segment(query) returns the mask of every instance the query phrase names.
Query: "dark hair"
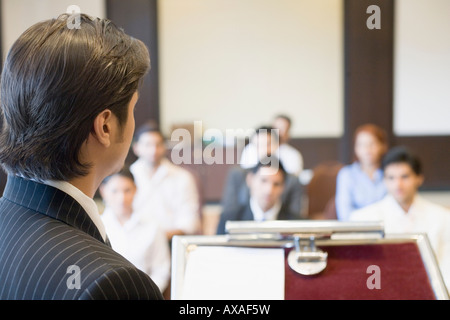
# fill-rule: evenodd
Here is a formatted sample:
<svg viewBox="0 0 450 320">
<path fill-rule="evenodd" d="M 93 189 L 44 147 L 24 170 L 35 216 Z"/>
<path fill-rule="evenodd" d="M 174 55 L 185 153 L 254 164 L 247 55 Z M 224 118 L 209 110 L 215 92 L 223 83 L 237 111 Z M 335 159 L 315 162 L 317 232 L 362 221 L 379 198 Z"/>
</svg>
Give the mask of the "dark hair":
<svg viewBox="0 0 450 320">
<path fill-rule="evenodd" d="M 278 130 L 271 126 L 264 125 L 259 127 L 258 127 L 255 131 L 254 135 L 257 136 L 261 134 L 266 134 L 272 136 L 276 139 L 278 138 L 278 134 L 277 132 Z"/>
<path fill-rule="evenodd" d="M 279 114 L 275 116 L 274 119 L 282 119 L 288 122 L 289 126 L 293 125 L 292 124 L 292 120 L 288 115 L 284 114 Z"/>
<path fill-rule="evenodd" d="M 409 149 L 403 146 L 399 146 L 393 148 L 386 153 L 382 160 L 381 168 L 384 171 L 388 165 L 396 163 L 405 163 L 409 165 L 416 175 L 422 175 L 422 166 L 420 161 L 418 157 L 412 153 Z"/>
<path fill-rule="evenodd" d="M 115 176 L 119 176 L 127 178 L 133 181 L 134 184 L 135 182 L 135 180 L 133 175 L 129 169 L 128 167 L 124 167 L 121 171 L 118 172 L 106 177 L 102 182 L 102 184 L 104 184 L 108 182 L 111 178 Z"/>
<path fill-rule="evenodd" d="M 80 148 L 91 133 L 96 116 L 104 110 L 109 109 L 118 119 L 120 127 L 126 122 L 129 102 L 150 67 L 150 60 L 148 50 L 142 42 L 129 36 L 107 19 L 92 18 L 81 13 L 79 29 L 69 27 L 70 15 L 64 14 L 57 18 L 37 23 L 25 31 L 15 42 L 8 53 L 1 76 L 1 102 L 3 126 L 0 136 L 0 161 L 7 172 L 38 180 L 67 180 L 87 174 L 91 164 L 81 162 L 79 158 Z"/>
<path fill-rule="evenodd" d="M 158 124 L 154 121 L 153 120 L 149 120 L 143 124 L 137 129 L 136 128 L 133 140 L 135 142 L 137 142 L 143 133 L 158 133 L 164 141 L 166 139 L 159 128 Z"/>
<path fill-rule="evenodd" d="M 256 174 L 260 169 L 261 168 L 266 167 L 270 167 L 277 168 L 277 171 L 281 172 L 283 176 L 283 180 L 286 180 L 287 173 L 284 167 L 278 157 L 271 155 L 264 157 L 258 161 L 256 165 L 249 169 L 249 172 Z"/>
</svg>

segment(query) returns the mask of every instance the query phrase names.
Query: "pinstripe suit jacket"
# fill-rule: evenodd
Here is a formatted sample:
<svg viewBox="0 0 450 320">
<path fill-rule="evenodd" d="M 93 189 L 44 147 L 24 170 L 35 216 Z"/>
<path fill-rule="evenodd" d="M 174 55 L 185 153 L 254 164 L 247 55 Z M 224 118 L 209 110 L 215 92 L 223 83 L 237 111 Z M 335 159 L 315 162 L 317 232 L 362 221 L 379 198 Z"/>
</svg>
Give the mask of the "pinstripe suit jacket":
<svg viewBox="0 0 450 320">
<path fill-rule="evenodd" d="M 0 299 L 53 299 L 57 300 L 68 299 L 163 299 L 160 290 L 146 274 L 139 270 L 104 242 L 97 228 L 82 207 L 72 197 L 53 187 L 18 177 L 9 176 L 3 196 L 0 200 Z"/>
</svg>

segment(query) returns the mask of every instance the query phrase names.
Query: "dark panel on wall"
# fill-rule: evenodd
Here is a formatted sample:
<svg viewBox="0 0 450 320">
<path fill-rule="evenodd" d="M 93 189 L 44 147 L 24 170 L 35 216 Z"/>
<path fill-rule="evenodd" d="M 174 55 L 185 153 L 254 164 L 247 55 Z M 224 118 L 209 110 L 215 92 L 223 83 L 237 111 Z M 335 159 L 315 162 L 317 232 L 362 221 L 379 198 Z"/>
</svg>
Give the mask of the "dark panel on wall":
<svg viewBox="0 0 450 320">
<path fill-rule="evenodd" d="M 107 0 L 106 4 L 107 18 L 111 20 L 117 25 L 123 28 L 126 33 L 144 42 L 149 49 L 151 62 L 151 72 L 145 77 L 143 85 L 140 90 L 140 97 L 136 107 L 135 117 L 137 126 L 150 119 L 154 120 L 159 123 L 159 109 L 158 64 L 157 27 L 157 0 L 130 0 L 126 1 L 120 0 Z"/>
<path fill-rule="evenodd" d="M 383 127 L 388 133 L 390 142 L 392 140 L 393 62 L 393 56 L 394 0 L 345 0 L 344 6 L 345 90 L 345 130 L 342 148 L 342 159 L 347 162 L 351 161 L 353 147 L 352 143 L 353 133 L 359 125 L 370 122 Z M 377 5 L 380 9 L 381 29 L 369 29 L 366 23 L 371 14 L 367 12 L 367 8 L 372 5 Z"/>
<path fill-rule="evenodd" d="M 296 148 L 301 152 L 303 159 L 305 169 L 312 169 L 319 164 L 326 161 L 341 161 L 339 154 L 340 154 L 340 150 L 341 138 L 295 138 L 290 141 L 290 144 Z"/>
<path fill-rule="evenodd" d="M 406 146 L 419 157 L 423 165 L 423 168 L 425 179 L 422 190 L 450 190 L 450 136 L 424 136 L 422 137 L 395 137 L 395 145 L 402 145 Z"/>
</svg>

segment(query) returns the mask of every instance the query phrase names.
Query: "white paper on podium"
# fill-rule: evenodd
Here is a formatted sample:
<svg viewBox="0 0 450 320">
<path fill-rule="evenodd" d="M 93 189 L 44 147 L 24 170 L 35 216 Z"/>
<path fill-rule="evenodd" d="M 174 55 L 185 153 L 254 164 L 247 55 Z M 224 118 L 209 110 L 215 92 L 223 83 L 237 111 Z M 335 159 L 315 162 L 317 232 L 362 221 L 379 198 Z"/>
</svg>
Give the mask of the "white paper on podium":
<svg viewBox="0 0 450 320">
<path fill-rule="evenodd" d="M 285 270 L 284 250 L 279 248 L 253 248 L 209 246 L 199 246 L 190 252 L 187 260 L 181 299 L 186 300 L 224 300 L 228 299 L 239 300 L 284 300 Z"/>
</svg>

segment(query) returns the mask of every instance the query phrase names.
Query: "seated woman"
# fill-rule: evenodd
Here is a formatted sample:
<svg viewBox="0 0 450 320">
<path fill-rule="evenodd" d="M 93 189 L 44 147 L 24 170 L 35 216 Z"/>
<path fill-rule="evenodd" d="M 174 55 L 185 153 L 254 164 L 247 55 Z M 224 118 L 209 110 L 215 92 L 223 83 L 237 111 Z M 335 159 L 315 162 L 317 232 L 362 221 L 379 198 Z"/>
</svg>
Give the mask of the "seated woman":
<svg viewBox="0 0 450 320">
<path fill-rule="evenodd" d="M 345 221 L 349 219 L 351 212 L 382 199 L 386 193 L 386 188 L 383 181 L 383 173 L 380 168 L 381 164 L 381 160 L 387 149 L 387 139 L 385 131 L 381 128 L 372 124 L 365 124 L 356 129 L 354 137 L 354 148 L 355 160 L 352 164 L 344 166 L 338 173 L 336 184 L 336 193 L 335 197 L 336 203 L 336 208 L 338 220 Z"/>
</svg>

